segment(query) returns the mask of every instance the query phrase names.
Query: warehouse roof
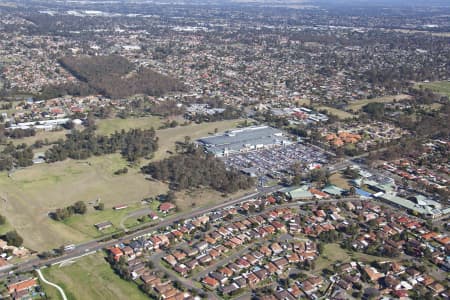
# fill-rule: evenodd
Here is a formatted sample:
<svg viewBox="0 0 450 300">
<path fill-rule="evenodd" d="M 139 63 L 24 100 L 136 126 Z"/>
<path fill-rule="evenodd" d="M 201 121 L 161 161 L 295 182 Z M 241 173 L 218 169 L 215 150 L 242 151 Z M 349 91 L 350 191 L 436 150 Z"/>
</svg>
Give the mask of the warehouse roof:
<svg viewBox="0 0 450 300">
<path fill-rule="evenodd" d="M 267 146 L 289 144 L 290 142 L 288 138 L 284 136 L 282 131 L 268 126 L 253 126 L 239 129 L 231 130 L 221 134 L 209 137 L 205 137 L 198 140 L 199 143 L 203 144 L 208 151 L 217 154 L 223 154 L 227 152 L 238 152 L 244 149 L 255 149 Z"/>
</svg>

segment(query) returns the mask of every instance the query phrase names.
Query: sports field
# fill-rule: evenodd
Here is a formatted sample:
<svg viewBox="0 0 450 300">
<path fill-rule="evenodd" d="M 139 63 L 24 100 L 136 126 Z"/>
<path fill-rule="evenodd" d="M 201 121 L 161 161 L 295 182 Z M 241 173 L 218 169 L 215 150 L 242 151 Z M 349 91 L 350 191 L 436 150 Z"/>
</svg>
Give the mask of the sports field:
<svg viewBox="0 0 450 300">
<path fill-rule="evenodd" d="M 103 253 L 97 253 L 82 258 L 70 265 L 61 267 L 57 266 L 53 266 L 42 270 L 46 279 L 62 287 L 70 300 L 94 299 L 99 300 L 121 299 L 138 300 L 150 299 L 146 295 L 142 293 L 134 283 L 123 280 L 117 275 L 113 271 L 109 264 L 105 261 Z M 45 291 L 51 296 L 57 296 L 53 299 L 59 299 L 55 289 L 48 286 L 44 286 Z"/>
</svg>

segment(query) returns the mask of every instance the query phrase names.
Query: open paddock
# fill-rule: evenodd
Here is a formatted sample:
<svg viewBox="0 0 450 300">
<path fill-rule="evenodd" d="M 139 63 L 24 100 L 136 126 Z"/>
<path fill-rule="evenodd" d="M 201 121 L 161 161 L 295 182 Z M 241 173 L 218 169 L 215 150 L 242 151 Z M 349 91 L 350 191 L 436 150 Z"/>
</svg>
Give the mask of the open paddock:
<svg viewBox="0 0 450 300">
<path fill-rule="evenodd" d="M 450 97 L 450 81 L 437 81 L 433 82 L 423 83 L 418 83 L 414 86 L 417 88 L 427 88 L 435 92 L 445 96 Z"/>
<path fill-rule="evenodd" d="M 359 111 L 366 105 L 370 103 L 390 103 L 396 101 L 402 101 L 407 100 L 411 98 L 411 96 L 404 94 L 398 94 L 400 95 L 388 96 L 381 97 L 370 99 L 358 100 L 353 102 L 347 106 L 347 109 L 351 110 L 355 112 Z"/>
<path fill-rule="evenodd" d="M 90 237 L 92 232 L 84 230 L 85 226 L 91 226 L 94 231 L 93 223 L 97 213 L 93 211 L 93 204 L 89 205 L 89 210 L 86 216 L 79 216 L 86 221 L 72 227 L 61 222 L 53 221 L 48 217 L 48 213 L 60 208 L 70 205 L 77 201 L 81 201 L 94 203 L 99 197 L 105 205 L 105 211 L 115 205 L 136 203 L 149 196 L 155 196 L 167 192 L 167 185 L 159 182 L 146 180 L 137 168 L 131 168 L 127 174 L 121 175 L 113 175 L 114 171 L 126 166 L 126 162 L 117 154 L 99 157 L 94 157 L 82 161 L 68 160 L 51 164 L 42 164 L 16 171 L 9 178 L 7 173 L 0 173 L 0 197 L 7 198 L 7 202 L 3 204 L 2 210 L 8 221 L 24 238 L 26 247 L 36 250 L 45 250 L 68 243 L 75 243 L 83 241 Z M 93 213 L 94 219 L 90 220 L 89 214 Z M 102 216 L 100 221 L 105 221 Z"/>
<path fill-rule="evenodd" d="M 161 118 L 156 116 L 152 116 L 148 117 L 132 118 L 120 119 L 122 118 L 103 119 L 96 121 L 97 128 L 96 133 L 103 135 L 109 135 L 115 132 L 115 131 L 119 131 L 123 130 L 127 131 L 130 129 L 138 128 L 143 129 L 149 129 L 153 127 L 156 130 L 162 123 Z"/>
<path fill-rule="evenodd" d="M 324 110 L 327 111 L 327 114 L 335 115 L 338 118 L 342 120 L 352 118 L 354 117 L 354 115 L 348 112 L 342 110 L 327 106 L 319 106 L 314 108 L 318 111 L 320 111 L 319 112 Z"/>
</svg>

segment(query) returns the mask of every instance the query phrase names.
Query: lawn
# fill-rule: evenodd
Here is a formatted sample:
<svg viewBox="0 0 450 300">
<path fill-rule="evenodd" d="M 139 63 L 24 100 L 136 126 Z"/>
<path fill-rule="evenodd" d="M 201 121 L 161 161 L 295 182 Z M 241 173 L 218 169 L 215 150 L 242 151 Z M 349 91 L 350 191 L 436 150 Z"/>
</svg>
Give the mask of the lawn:
<svg viewBox="0 0 450 300">
<path fill-rule="evenodd" d="M 134 283 L 123 280 L 117 275 L 113 271 L 109 264 L 105 261 L 103 252 L 81 258 L 69 266 L 62 267 L 54 266 L 43 270 L 44 275 L 47 280 L 61 286 L 70 300 L 92 299 L 101 300 L 119 299 L 138 300 L 149 299 L 146 295 L 142 293 Z"/>
<path fill-rule="evenodd" d="M 158 195 L 167 191 L 166 184 L 146 180 L 137 168 L 131 168 L 126 175 L 113 175 L 114 171 L 125 166 L 126 162 L 117 154 L 98 157 L 94 157 L 83 161 L 68 160 L 51 164 L 41 164 L 17 171 L 10 177 L 5 172 L 0 174 L 0 197 L 7 199 L 2 208 L 2 213 L 13 227 L 24 237 L 25 245 L 35 250 L 44 250 L 64 244 L 81 242 L 87 239 L 92 231 L 84 230 L 87 226 L 91 226 L 95 220 L 104 221 L 100 213 L 94 211 L 91 204 L 87 215 L 82 217 L 87 223 L 71 227 L 59 222 L 53 221 L 48 217 L 48 213 L 56 209 L 72 204 L 77 201 L 94 202 L 99 198 L 105 205 L 105 210 L 110 210 L 112 206 L 119 204 L 136 204 L 146 197 Z"/>
<path fill-rule="evenodd" d="M 120 119 L 122 118 L 104 119 L 96 121 L 97 129 L 97 133 L 103 135 L 108 135 L 117 131 L 121 131 L 122 129 L 127 130 L 134 128 L 148 129 L 153 128 L 157 129 L 162 123 L 160 117 L 154 116 L 149 117 L 133 118 Z"/>
<path fill-rule="evenodd" d="M 448 81 L 435 81 L 437 82 L 419 83 L 415 84 L 416 88 L 428 88 L 433 91 L 440 94 L 450 97 L 450 82 Z"/>
<path fill-rule="evenodd" d="M 401 95 L 389 96 L 381 97 L 377 98 L 360 100 L 355 101 L 348 105 L 347 108 L 355 112 L 359 111 L 363 108 L 362 107 L 370 103 L 387 103 L 394 102 L 394 100 L 399 101 L 406 100 L 412 98 L 408 95 L 404 94 L 399 94 Z"/>
<path fill-rule="evenodd" d="M 326 110 L 327 112 L 328 113 L 334 115 L 340 119 L 344 119 L 353 118 L 354 116 L 354 115 L 345 111 L 331 107 L 325 106 L 317 106 L 319 107 L 315 107 L 315 110 L 321 111 L 322 110 Z"/>
</svg>

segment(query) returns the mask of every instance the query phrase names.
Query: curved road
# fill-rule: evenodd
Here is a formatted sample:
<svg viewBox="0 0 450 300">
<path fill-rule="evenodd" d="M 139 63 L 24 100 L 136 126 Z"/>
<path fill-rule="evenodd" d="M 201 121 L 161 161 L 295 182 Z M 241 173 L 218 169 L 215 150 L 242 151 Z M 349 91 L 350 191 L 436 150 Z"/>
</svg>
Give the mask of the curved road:
<svg viewBox="0 0 450 300">
<path fill-rule="evenodd" d="M 40 269 L 38 269 L 36 270 L 41 280 L 45 283 L 56 288 L 60 293 L 63 299 L 63 300 L 67 300 L 66 294 L 65 293 L 63 289 L 59 286 L 53 283 L 46 280 L 43 275 Z"/>
</svg>

